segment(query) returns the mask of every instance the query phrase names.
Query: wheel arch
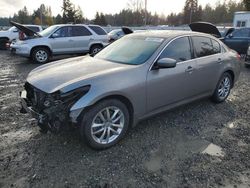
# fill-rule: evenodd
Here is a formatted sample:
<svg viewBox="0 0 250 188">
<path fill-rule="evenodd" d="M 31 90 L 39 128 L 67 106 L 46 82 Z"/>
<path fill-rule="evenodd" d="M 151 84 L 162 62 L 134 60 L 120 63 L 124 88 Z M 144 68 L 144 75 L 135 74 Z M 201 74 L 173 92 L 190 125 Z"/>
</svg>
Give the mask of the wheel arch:
<svg viewBox="0 0 250 188">
<path fill-rule="evenodd" d="M 0 39 L 8 39 L 6 40 L 10 41 L 9 37 L 0 37 Z"/>
<path fill-rule="evenodd" d="M 32 55 L 33 51 L 37 48 L 45 48 L 49 50 L 50 56 L 52 55 L 52 51 L 49 46 L 45 45 L 37 45 L 39 46 L 35 46 L 31 48 L 30 53 L 30 58 Z"/>
<path fill-rule="evenodd" d="M 99 46 L 104 47 L 104 46 L 101 42 L 98 42 L 90 44 L 90 46 L 89 50 L 91 50 L 92 47 L 96 45 Z"/>
<path fill-rule="evenodd" d="M 118 94 L 114 94 L 106 96 L 105 96 L 101 98 L 96 101 L 91 105 L 84 108 L 83 109 L 80 114 L 77 118 L 77 122 L 79 123 L 82 119 L 86 111 L 90 110 L 94 105 L 105 100 L 112 99 L 116 99 L 120 101 L 127 107 L 129 114 L 130 117 L 129 126 L 133 126 L 134 124 L 134 108 L 131 101 L 126 97 L 122 95 Z"/>
<path fill-rule="evenodd" d="M 229 73 L 231 75 L 232 81 L 232 87 L 230 88 L 233 88 L 235 79 L 235 75 L 233 71 L 234 70 L 229 69 L 224 72 L 225 73 Z"/>
</svg>

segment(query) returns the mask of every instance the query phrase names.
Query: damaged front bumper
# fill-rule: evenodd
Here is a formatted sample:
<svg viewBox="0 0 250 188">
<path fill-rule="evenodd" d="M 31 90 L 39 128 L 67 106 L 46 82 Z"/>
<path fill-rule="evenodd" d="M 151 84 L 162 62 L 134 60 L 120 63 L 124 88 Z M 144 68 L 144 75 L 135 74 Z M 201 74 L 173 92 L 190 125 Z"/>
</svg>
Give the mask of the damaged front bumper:
<svg viewBox="0 0 250 188">
<path fill-rule="evenodd" d="M 21 98 L 21 108 L 20 112 L 23 113 L 29 113 L 33 118 L 37 119 L 39 123 L 43 124 L 45 122 L 46 118 L 46 116 L 42 114 L 40 114 L 32 109 L 32 107 L 28 107 L 27 102 L 27 95 L 26 97 L 27 92 L 26 91 L 22 91 L 20 94 Z"/>
<path fill-rule="evenodd" d="M 90 86 L 81 87 L 66 93 L 60 93 L 59 91 L 51 94 L 46 93 L 36 88 L 28 83 L 25 83 L 25 90 L 21 92 L 20 96 L 21 98 L 21 107 L 22 105 L 21 113 L 29 113 L 33 118 L 37 119 L 39 127 L 44 130 L 50 130 L 51 132 L 58 133 L 64 128 L 68 127 L 69 124 L 73 125 L 77 123 L 78 117 L 80 118 L 81 110 L 70 111 L 70 109 L 75 103 L 78 100 L 89 91 Z"/>
</svg>

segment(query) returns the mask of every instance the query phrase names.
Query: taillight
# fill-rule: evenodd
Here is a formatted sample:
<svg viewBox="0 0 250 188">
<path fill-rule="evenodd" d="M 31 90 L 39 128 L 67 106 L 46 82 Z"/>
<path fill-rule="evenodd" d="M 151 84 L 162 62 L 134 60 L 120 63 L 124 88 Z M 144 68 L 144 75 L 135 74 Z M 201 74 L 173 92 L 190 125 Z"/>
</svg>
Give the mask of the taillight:
<svg viewBox="0 0 250 188">
<path fill-rule="evenodd" d="M 236 58 L 240 61 L 241 60 L 241 56 L 237 53 L 236 54 Z"/>
<path fill-rule="evenodd" d="M 24 40 L 25 38 L 25 36 L 23 32 L 19 32 L 19 38 L 20 40 Z"/>
</svg>

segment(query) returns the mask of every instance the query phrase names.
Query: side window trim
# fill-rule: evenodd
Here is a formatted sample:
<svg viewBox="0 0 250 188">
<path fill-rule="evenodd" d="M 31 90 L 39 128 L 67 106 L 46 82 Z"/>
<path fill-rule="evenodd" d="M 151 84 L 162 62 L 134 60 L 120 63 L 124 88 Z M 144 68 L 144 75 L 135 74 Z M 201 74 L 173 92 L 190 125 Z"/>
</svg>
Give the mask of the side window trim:
<svg viewBox="0 0 250 188">
<path fill-rule="evenodd" d="M 221 44 L 217 41 L 211 38 L 210 39 L 213 47 L 214 49 L 214 42 L 212 41 L 214 41 L 219 44 L 219 53 L 212 54 L 212 55 L 219 54 L 222 52 Z"/>
<path fill-rule="evenodd" d="M 183 35 L 185 36 L 180 36 L 176 37 L 162 45 L 165 45 L 156 56 L 149 67 L 148 71 L 151 71 L 154 65 L 158 60 L 160 56 L 163 52 L 168 46 L 170 43 L 176 39 L 183 37 L 188 37 L 191 43 L 191 40 L 192 42 L 191 35 Z M 191 61 L 194 59 L 189 59 L 191 60 L 184 61 L 179 63 L 179 64 Z"/>
<path fill-rule="evenodd" d="M 195 47 L 194 46 L 193 37 L 203 37 L 207 38 L 211 40 L 212 46 L 213 46 L 212 40 L 214 40 L 214 39 L 211 38 L 206 36 L 196 35 L 194 35 L 190 37 L 192 42 L 194 53 L 194 59 L 198 59 L 212 56 L 223 53 L 222 50 L 222 45 L 220 44 L 221 43 L 215 40 L 216 42 L 218 42 L 220 46 L 220 53 L 219 53 L 208 55 L 201 57 L 197 57 Z"/>
<path fill-rule="evenodd" d="M 68 26 L 63 26 L 58 28 L 47 38 L 51 38 L 53 34 L 57 32 L 59 30 L 66 27 L 70 27 Z M 60 38 L 65 38 L 70 37 L 68 36 L 66 37 L 57 37 Z"/>
<path fill-rule="evenodd" d="M 93 35 L 91 31 L 86 27 L 83 25 L 79 25 L 81 26 L 74 25 L 76 26 L 72 26 L 72 31 L 73 31 L 73 29 L 77 27 L 81 27 L 88 31 L 89 33 L 89 35 L 85 35 L 73 36 L 73 35 L 70 37 L 81 37 L 85 36 L 83 37 L 88 36 L 92 36 Z M 73 32 L 72 32 L 72 33 L 73 33 Z"/>
<path fill-rule="evenodd" d="M 192 46 L 190 42 L 190 36 L 181 36 L 177 37 L 173 39 L 167 43 L 162 51 L 161 51 L 156 59 L 157 60 L 153 63 L 157 62 L 162 54 L 170 44 L 179 39 L 184 38 L 186 37 L 188 40 L 190 49 L 191 59 L 190 59 L 183 61 L 177 62 L 177 64 L 183 63 L 187 61 L 189 61 L 193 59 L 192 56 Z"/>
</svg>

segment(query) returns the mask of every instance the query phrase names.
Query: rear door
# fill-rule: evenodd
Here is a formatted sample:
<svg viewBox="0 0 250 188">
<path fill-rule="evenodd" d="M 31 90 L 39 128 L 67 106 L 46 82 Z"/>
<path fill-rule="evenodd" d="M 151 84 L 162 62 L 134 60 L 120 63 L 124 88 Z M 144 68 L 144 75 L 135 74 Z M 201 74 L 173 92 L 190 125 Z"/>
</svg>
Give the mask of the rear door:
<svg viewBox="0 0 250 188">
<path fill-rule="evenodd" d="M 202 36 L 191 36 L 192 40 L 197 63 L 197 74 L 199 81 L 196 82 L 197 86 L 198 89 L 199 87 L 199 93 L 208 93 L 212 91 L 217 83 L 220 76 L 220 69 L 222 68 L 224 59 L 221 50 L 222 52 L 221 47 L 219 42 L 211 38 Z"/>
<path fill-rule="evenodd" d="M 224 39 L 224 43 L 230 48 L 236 51 L 240 54 L 246 54 L 247 50 L 250 40 L 250 33 L 248 28 L 241 28 L 243 29 L 238 29 L 231 33 L 233 34 L 229 35 Z"/>
<path fill-rule="evenodd" d="M 156 69 L 152 69 L 148 72 L 147 79 L 147 111 L 150 112 L 164 106 L 173 104 L 196 95 L 197 93 L 196 83 L 198 79 L 196 69 L 196 61 L 192 59 L 192 52 L 189 37 L 182 37 L 176 39 L 169 44 L 163 51 L 157 60 L 164 58 L 171 58 L 176 60 L 177 64 L 175 68 Z"/>
<path fill-rule="evenodd" d="M 92 33 L 84 26 L 73 26 L 72 29 L 72 40 L 74 40 L 73 45 L 75 52 L 85 52 L 89 51 L 89 47 L 90 41 L 91 41 L 93 37 L 92 38 Z"/>
</svg>

